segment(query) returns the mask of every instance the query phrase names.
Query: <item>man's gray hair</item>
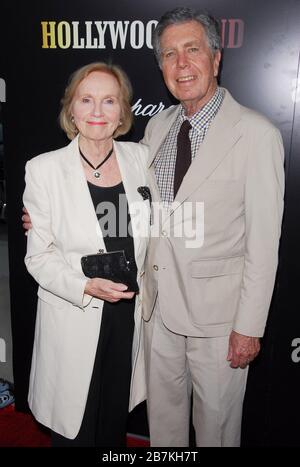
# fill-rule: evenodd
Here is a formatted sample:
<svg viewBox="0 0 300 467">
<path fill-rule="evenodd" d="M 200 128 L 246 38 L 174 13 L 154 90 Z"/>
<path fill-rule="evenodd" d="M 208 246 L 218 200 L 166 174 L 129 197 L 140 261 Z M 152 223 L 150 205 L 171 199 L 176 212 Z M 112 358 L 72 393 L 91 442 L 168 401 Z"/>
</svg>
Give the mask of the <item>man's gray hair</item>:
<svg viewBox="0 0 300 467">
<path fill-rule="evenodd" d="M 204 28 L 207 38 L 208 44 L 213 54 L 222 48 L 219 22 L 213 17 L 207 13 L 198 11 L 191 8 L 179 7 L 165 13 L 160 19 L 153 33 L 153 46 L 154 52 L 159 64 L 161 64 L 161 57 L 160 40 L 163 33 L 166 28 L 171 25 L 185 23 L 191 21 L 196 21 Z"/>
</svg>

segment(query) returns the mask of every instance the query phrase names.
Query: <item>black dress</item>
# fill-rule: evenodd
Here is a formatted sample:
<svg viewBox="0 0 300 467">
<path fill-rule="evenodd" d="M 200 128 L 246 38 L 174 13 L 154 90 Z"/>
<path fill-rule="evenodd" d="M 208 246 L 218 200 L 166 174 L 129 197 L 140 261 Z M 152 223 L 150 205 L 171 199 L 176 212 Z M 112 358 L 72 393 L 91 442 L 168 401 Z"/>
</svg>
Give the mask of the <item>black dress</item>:
<svg viewBox="0 0 300 467">
<path fill-rule="evenodd" d="M 100 332 L 88 397 L 81 428 L 76 438 L 71 440 L 52 432 L 52 446 L 94 446 L 98 447 L 125 446 L 131 374 L 131 357 L 134 326 L 134 319 L 135 297 L 130 300 L 124 300 L 114 303 L 104 302 Z M 99 187 L 88 182 L 90 192 L 102 232 L 107 251 L 125 250 L 127 256 L 135 266 L 133 238 L 131 234 L 130 219 L 125 191 L 122 183 L 112 187 Z"/>
</svg>

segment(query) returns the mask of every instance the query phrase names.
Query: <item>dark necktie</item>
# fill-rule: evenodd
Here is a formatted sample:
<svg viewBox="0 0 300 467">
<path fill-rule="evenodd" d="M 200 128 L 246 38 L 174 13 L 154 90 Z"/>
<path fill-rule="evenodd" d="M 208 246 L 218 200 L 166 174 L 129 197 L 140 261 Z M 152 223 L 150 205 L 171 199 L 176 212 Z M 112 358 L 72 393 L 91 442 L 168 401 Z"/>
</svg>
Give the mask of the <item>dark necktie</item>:
<svg viewBox="0 0 300 467">
<path fill-rule="evenodd" d="M 177 152 L 175 169 L 174 182 L 174 199 L 176 195 L 184 177 L 191 163 L 191 144 L 189 136 L 189 130 L 192 128 L 188 120 L 184 120 L 180 128 L 177 138 Z"/>
</svg>

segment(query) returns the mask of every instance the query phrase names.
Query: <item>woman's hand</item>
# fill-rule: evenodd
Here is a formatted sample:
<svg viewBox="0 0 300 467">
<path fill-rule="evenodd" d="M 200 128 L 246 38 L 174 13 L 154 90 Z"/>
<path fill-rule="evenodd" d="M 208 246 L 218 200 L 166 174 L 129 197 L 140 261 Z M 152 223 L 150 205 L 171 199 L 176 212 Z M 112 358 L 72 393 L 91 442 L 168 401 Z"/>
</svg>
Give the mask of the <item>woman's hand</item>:
<svg viewBox="0 0 300 467">
<path fill-rule="evenodd" d="M 122 299 L 130 299 L 134 297 L 135 292 L 126 292 L 128 287 L 124 284 L 120 283 L 116 283 L 112 281 L 105 279 L 98 278 L 88 279 L 84 292 L 87 294 L 100 299 L 113 303 L 117 302 Z"/>
</svg>

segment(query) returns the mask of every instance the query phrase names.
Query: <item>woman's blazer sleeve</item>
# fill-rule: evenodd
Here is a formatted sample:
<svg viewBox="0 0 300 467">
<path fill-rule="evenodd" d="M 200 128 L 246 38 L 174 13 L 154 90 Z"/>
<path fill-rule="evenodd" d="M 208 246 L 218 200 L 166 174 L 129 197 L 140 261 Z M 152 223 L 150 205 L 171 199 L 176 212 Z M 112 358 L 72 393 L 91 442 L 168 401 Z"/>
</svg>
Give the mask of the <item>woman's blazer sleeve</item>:
<svg viewBox="0 0 300 467">
<path fill-rule="evenodd" d="M 39 158 L 36 158 L 26 163 L 26 174 L 25 176 L 26 186 L 23 197 L 24 204 L 30 215 L 32 223 L 32 229 L 28 230 L 27 247 L 27 252 L 25 258 L 25 263 L 29 272 L 42 288 L 71 303 L 76 306 L 83 307 L 84 291 L 87 279 L 83 274 L 73 269 L 66 261 L 61 251 L 57 248 L 51 226 L 53 215 L 59 215 L 59 213 L 51 213 L 50 193 L 47 190 L 46 176 L 41 169 Z"/>
</svg>

